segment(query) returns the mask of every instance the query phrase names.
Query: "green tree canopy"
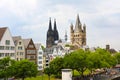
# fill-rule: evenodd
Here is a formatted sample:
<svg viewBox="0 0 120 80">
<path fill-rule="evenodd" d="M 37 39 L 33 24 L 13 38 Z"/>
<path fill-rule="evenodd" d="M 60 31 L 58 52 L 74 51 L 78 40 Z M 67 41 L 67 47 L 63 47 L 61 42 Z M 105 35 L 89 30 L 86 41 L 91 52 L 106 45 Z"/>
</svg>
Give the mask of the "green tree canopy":
<svg viewBox="0 0 120 80">
<path fill-rule="evenodd" d="M 35 77 L 36 76 L 38 72 L 37 69 L 37 65 L 34 63 L 27 60 L 20 60 L 22 61 L 17 61 L 13 66 L 12 64 L 12 68 L 16 71 L 14 71 L 14 77 L 17 78 L 22 78 L 22 80 L 24 80 L 24 78 L 29 77 Z"/>
</svg>

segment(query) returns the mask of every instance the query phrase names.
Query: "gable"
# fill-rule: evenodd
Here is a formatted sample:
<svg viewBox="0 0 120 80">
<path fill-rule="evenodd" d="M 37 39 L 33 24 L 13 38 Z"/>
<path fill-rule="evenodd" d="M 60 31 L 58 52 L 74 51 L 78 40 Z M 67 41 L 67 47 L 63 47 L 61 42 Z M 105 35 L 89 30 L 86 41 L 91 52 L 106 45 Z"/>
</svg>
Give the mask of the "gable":
<svg viewBox="0 0 120 80">
<path fill-rule="evenodd" d="M 36 49 L 35 44 L 34 44 L 32 39 L 31 39 L 27 47 L 27 48 L 32 49 Z"/>
<path fill-rule="evenodd" d="M 6 40 L 10 42 L 10 44 L 8 45 L 15 46 L 14 43 L 14 42 L 11 35 L 9 28 L 6 28 L 6 29 L 1 39 L 0 44 L 1 45 L 6 45 Z"/>
</svg>

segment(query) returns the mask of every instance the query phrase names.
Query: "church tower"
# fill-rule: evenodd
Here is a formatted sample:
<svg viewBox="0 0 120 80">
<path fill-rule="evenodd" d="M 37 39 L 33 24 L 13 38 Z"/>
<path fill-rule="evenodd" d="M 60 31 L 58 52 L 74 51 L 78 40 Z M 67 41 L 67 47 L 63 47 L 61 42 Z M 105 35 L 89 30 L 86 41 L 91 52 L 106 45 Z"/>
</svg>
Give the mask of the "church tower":
<svg viewBox="0 0 120 80">
<path fill-rule="evenodd" d="M 47 34 L 46 47 L 48 48 L 53 47 L 51 46 L 55 45 L 55 41 L 58 40 L 59 40 L 59 36 L 56 24 L 56 20 L 54 20 L 54 31 L 52 28 L 51 18 L 50 17 L 49 24 L 49 30 L 48 28 Z"/>
<path fill-rule="evenodd" d="M 77 15 L 76 23 L 75 26 L 74 30 L 73 28 L 73 24 L 71 24 L 70 29 L 70 36 L 71 42 L 74 46 L 75 45 L 79 47 L 82 47 L 86 45 L 86 26 L 84 23 L 83 27 L 80 21 L 79 16 L 80 15 Z"/>
<path fill-rule="evenodd" d="M 54 18 L 54 41 L 59 40 L 59 35 L 57 30 L 56 21 Z"/>
</svg>

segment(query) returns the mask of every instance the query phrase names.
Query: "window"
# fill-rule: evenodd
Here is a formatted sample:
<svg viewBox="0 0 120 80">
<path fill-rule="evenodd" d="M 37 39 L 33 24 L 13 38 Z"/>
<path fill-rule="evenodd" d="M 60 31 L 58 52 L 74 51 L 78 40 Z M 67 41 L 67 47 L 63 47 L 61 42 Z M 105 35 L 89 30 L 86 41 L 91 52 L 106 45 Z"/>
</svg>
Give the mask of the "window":
<svg viewBox="0 0 120 80">
<path fill-rule="evenodd" d="M 19 42 L 19 45 L 21 45 L 21 42 Z"/>
<path fill-rule="evenodd" d="M 29 48 L 34 48 L 34 46 L 33 45 L 29 45 Z"/>
<path fill-rule="evenodd" d="M 20 46 L 19 45 L 18 50 L 22 50 L 22 47 Z"/>
<path fill-rule="evenodd" d="M 8 46 L 6 46 L 6 50 L 10 50 L 10 47 Z"/>
<path fill-rule="evenodd" d="M 48 62 L 48 60 L 45 61 Z"/>
<path fill-rule="evenodd" d="M 39 54 L 42 54 L 42 52 L 39 52 Z"/>
<path fill-rule="evenodd" d="M 39 55 L 39 59 L 42 59 L 41 55 L 40 57 Z"/>
<path fill-rule="evenodd" d="M 14 53 L 10 53 L 10 56 L 13 57 L 14 57 Z"/>
<path fill-rule="evenodd" d="M 34 50 L 27 50 L 27 53 L 30 54 L 35 54 L 37 52 Z"/>
<path fill-rule="evenodd" d="M 4 55 L 4 53 L 0 53 L 0 57 L 3 57 Z"/>
<path fill-rule="evenodd" d="M 30 56 L 30 59 L 35 59 L 35 56 Z"/>
<path fill-rule="evenodd" d="M 48 66 L 48 64 L 45 65 Z"/>
<path fill-rule="evenodd" d="M 39 61 L 39 64 L 42 64 L 42 61 Z"/>
<path fill-rule="evenodd" d="M 6 40 L 5 44 L 8 45 L 10 45 L 10 40 Z"/>
<path fill-rule="evenodd" d="M 42 69 L 42 66 L 39 66 L 39 69 Z"/>
<path fill-rule="evenodd" d="M 0 50 L 4 50 L 4 46 L 0 46 Z"/>
<path fill-rule="evenodd" d="M 11 50 L 14 50 L 14 48 L 15 47 L 11 46 Z"/>
<path fill-rule="evenodd" d="M 20 52 L 20 55 L 23 55 L 23 52 Z"/>
</svg>

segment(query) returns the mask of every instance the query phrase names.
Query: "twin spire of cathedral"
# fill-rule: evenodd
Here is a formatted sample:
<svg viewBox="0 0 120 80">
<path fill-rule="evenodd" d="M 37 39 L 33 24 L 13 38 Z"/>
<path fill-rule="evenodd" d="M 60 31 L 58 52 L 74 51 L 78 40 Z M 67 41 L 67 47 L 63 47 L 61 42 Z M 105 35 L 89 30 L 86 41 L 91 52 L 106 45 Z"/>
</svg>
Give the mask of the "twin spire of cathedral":
<svg viewBox="0 0 120 80">
<path fill-rule="evenodd" d="M 49 28 L 47 32 L 47 36 L 46 47 L 52 47 L 55 43 L 55 41 L 59 40 L 59 36 L 56 23 L 56 19 L 54 19 L 54 29 L 52 29 L 52 26 L 51 19 L 50 17 L 49 24 Z"/>
</svg>

